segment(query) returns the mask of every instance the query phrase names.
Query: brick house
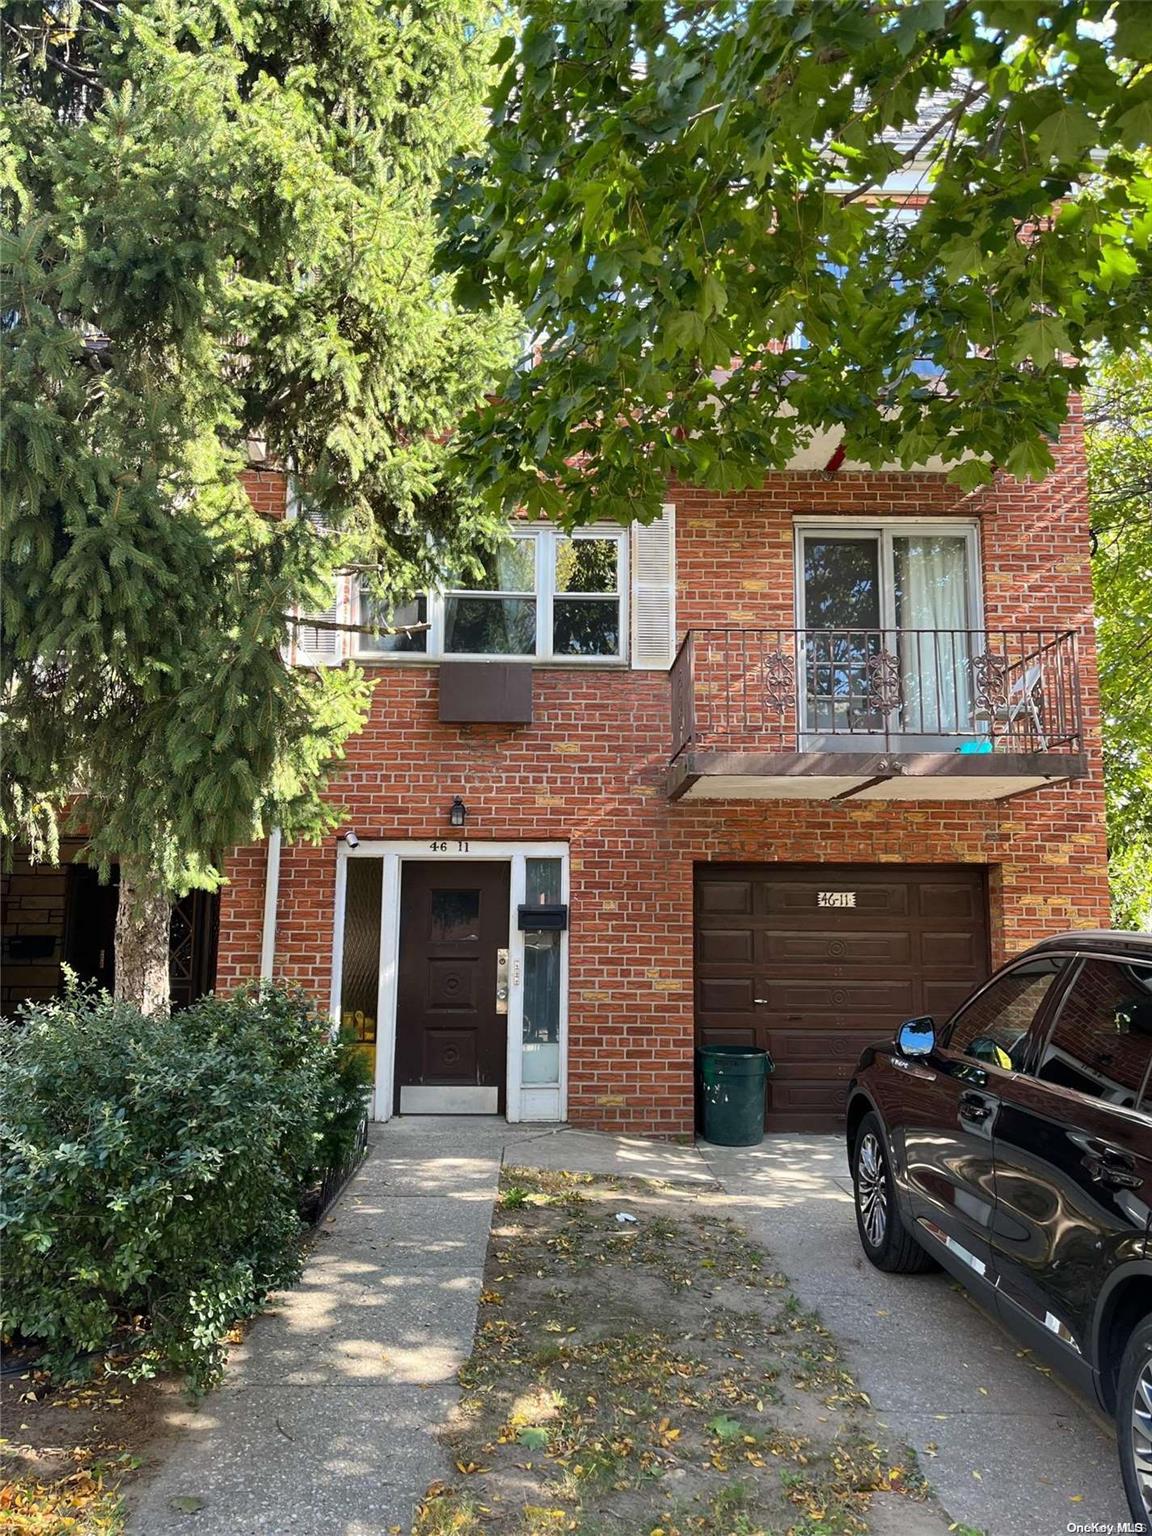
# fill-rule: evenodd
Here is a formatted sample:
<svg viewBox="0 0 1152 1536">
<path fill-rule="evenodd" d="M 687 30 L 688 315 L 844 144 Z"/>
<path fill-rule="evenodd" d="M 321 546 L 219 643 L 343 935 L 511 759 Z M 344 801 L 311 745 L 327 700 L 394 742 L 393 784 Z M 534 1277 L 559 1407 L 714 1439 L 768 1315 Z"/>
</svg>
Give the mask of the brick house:
<svg viewBox="0 0 1152 1536">
<path fill-rule="evenodd" d="M 693 1040 L 760 1041 L 774 1053 L 768 1123 L 778 1129 L 831 1129 L 859 1046 L 915 1012 L 943 1015 L 1003 957 L 1053 930 L 1106 925 L 1108 912 L 1084 462 L 1080 425 L 1073 419 L 1059 444 L 1057 472 L 1039 487 L 1006 480 L 964 496 L 939 473 L 827 472 L 831 448 L 816 444 L 803 464 L 734 496 L 672 487 L 662 519 L 647 528 L 582 530 L 571 543 L 549 527 L 521 524 L 482 588 L 419 599 L 393 618 L 432 626 L 418 637 L 347 642 L 377 679 L 371 718 L 331 791 L 345 812 L 345 834 L 326 846 L 236 849 L 221 897 L 217 983 L 223 989 L 269 969 L 305 982 L 361 1036 L 376 1065 L 375 1113 L 480 1112 L 674 1136 L 693 1130 Z M 338 663 L 340 640 L 322 630 L 300 637 L 305 656 Z M 252 488 L 270 510 L 283 500 L 283 481 L 267 473 Z M 345 586 L 338 608 L 353 612 L 357 595 Z"/>
<path fill-rule="evenodd" d="M 647 528 L 584 528 L 570 542 L 547 525 L 519 524 L 482 585 L 417 599 L 393 619 L 431 625 L 417 636 L 372 639 L 301 629 L 296 659 L 338 665 L 350 650 L 376 679 L 371 718 L 330 791 L 344 814 L 343 834 L 322 847 L 269 845 L 233 850 L 219 901 L 217 988 L 273 973 L 302 980 L 356 1032 L 375 1065 L 374 1113 L 481 1112 L 668 1136 L 693 1131 L 693 1041 L 759 1041 L 774 1054 L 768 1122 L 773 1129 L 833 1129 L 859 1047 L 917 1012 L 942 1016 L 1002 958 L 1049 932 L 1107 924 L 1108 909 L 1084 457 L 1078 420 L 1061 437 L 1057 471 L 1040 487 L 1004 480 L 965 496 L 935 466 L 913 474 L 835 469 L 834 443 L 817 442 L 791 470 L 737 495 L 671 486 L 663 516 Z M 62 902 L 55 888 L 21 915 L 33 874 L 17 866 L 5 930 Z M 248 476 L 255 505 L 272 515 L 285 508 L 285 480 L 271 470 Z M 344 579 L 332 613 L 356 615 L 360 597 Z"/>
</svg>

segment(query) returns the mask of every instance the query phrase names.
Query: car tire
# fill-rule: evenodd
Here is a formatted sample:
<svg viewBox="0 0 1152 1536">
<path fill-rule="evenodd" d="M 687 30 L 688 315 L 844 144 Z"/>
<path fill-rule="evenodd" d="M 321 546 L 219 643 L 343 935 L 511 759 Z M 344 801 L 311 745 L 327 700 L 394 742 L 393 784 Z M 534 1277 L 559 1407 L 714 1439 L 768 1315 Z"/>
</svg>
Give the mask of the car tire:
<svg viewBox="0 0 1152 1536">
<path fill-rule="evenodd" d="M 1144 1320 L 1131 1334 L 1122 1357 L 1118 1377 L 1116 1408 L 1116 1428 L 1123 1482 L 1134 1524 L 1130 1529 L 1144 1533 L 1152 1532 L 1152 1317 Z"/>
<path fill-rule="evenodd" d="M 934 1261 L 907 1229 L 898 1208 L 886 1144 L 879 1118 L 873 1111 L 864 1116 L 857 1131 L 852 1161 L 855 1212 L 861 1244 L 868 1259 L 877 1268 L 885 1272 L 905 1274 L 925 1272 L 937 1267 Z"/>
</svg>

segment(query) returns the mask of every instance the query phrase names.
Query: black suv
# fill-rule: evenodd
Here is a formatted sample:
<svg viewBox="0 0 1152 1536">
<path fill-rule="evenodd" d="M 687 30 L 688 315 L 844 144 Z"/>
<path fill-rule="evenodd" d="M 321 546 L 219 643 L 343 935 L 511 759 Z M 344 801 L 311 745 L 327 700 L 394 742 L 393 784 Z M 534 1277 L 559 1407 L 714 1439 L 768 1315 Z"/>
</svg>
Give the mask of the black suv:
<svg viewBox="0 0 1152 1536">
<path fill-rule="evenodd" d="M 868 1259 L 883 1271 L 912 1273 L 942 1264 L 985 1302 L 1015 1334 L 1115 1417 L 1125 1489 L 1138 1530 L 1152 1530 L 1152 960 L 1152 936 L 1114 932 L 1080 932 L 1045 940 L 999 971 L 939 1029 L 930 1017 L 906 1021 L 893 1042 L 870 1047 L 861 1058 L 847 1097 L 847 1137 L 860 1239 Z"/>
</svg>

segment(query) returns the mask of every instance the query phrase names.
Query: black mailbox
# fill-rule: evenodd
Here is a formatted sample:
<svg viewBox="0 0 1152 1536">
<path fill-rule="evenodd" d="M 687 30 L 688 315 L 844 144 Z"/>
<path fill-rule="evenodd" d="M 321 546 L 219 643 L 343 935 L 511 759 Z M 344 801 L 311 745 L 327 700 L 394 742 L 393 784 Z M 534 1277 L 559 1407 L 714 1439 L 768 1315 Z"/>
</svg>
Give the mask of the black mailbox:
<svg viewBox="0 0 1152 1536">
<path fill-rule="evenodd" d="M 568 926 L 568 907 L 566 903 L 554 903 L 552 904 L 520 905 L 518 909 L 518 930 L 529 932 L 542 931 L 565 931 Z"/>
</svg>

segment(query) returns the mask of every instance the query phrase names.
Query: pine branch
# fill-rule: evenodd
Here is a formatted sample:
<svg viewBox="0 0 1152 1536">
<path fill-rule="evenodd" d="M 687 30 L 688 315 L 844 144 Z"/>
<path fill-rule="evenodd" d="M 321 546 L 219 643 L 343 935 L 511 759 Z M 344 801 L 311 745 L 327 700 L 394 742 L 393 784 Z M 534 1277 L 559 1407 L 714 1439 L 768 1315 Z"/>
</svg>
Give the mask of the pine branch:
<svg viewBox="0 0 1152 1536">
<path fill-rule="evenodd" d="M 429 631 L 431 627 L 429 623 L 422 623 L 404 626 L 372 625 L 361 625 L 324 619 L 305 615 L 280 613 L 279 617 L 285 622 L 293 625 L 334 632 L 380 635 L 412 635 Z"/>
</svg>

